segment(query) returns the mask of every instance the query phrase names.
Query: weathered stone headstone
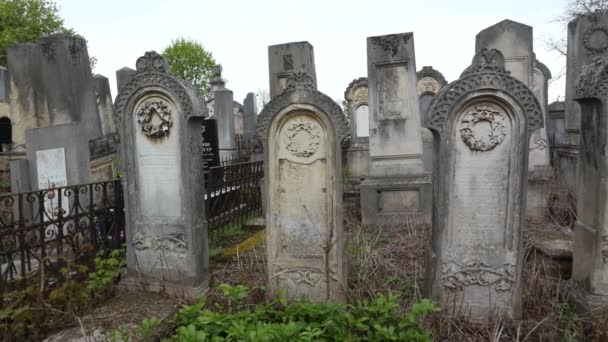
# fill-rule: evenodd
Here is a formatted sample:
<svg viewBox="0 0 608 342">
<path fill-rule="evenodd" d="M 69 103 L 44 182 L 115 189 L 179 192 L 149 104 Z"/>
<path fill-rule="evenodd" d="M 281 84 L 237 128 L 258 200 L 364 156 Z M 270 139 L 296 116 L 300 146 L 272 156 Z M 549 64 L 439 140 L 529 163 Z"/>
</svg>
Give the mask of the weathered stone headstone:
<svg viewBox="0 0 608 342">
<path fill-rule="evenodd" d="M 248 93 L 246 97 L 243 102 L 244 111 L 243 122 L 243 138 L 246 144 L 250 145 L 253 144 L 254 139 L 255 135 L 255 130 L 257 122 L 257 113 L 258 115 L 257 102 L 254 93 Z"/>
<path fill-rule="evenodd" d="M 497 49 L 503 54 L 505 61 L 505 68 L 512 76 L 525 84 L 532 89 L 543 107 L 544 122 L 546 126 L 546 112 L 548 97 L 547 91 L 548 87 L 548 82 L 551 77 L 549 70 L 541 63 L 536 61 L 533 49 L 533 27 L 509 20 L 505 20 L 481 31 L 476 37 L 476 51 L 483 49 Z M 528 180 L 529 184 L 527 191 L 527 216 L 541 220 L 545 215 L 548 186 L 548 181 L 553 174 L 550 164 L 549 151 L 547 147 L 546 129 L 542 128 L 532 134 L 529 144 Z"/>
<path fill-rule="evenodd" d="M 132 69 L 127 67 L 124 67 L 116 71 L 117 92 L 120 92 L 123 86 L 135 75 L 136 71 Z"/>
<path fill-rule="evenodd" d="M 156 52 L 147 52 L 136 63 L 137 72 L 122 88 L 115 102 L 115 119 L 119 128 L 121 148 L 121 165 L 125 195 L 127 256 L 127 278 L 123 283 L 128 287 L 136 287 L 143 284 L 153 291 L 165 290 L 170 293 L 178 293 L 189 296 L 196 296 L 197 288 L 206 285 L 208 270 L 207 230 L 205 221 L 203 164 L 202 157 L 201 129 L 206 111 L 206 107 L 190 84 L 173 76 L 166 61 Z"/>
<path fill-rule="evenodd" d="M 219 166 L 220 164 L 220 156 L 219 149 L 218 136 L 217 123 L 215 119 L 207 119 L 203 121 L 202 128 L 202 146 L 204 167 L 204 171 L 205 181 L 207 181 L 209 176 L 209 168 Z"/>
<path fill-rule="evenodd" d="M 565 142 L 565 102 L 561 101 L 555 101 L 548 106 L 548 123 L 547 130 L 548 138 L 551 154 L 551 160 L 552 164 L 557 170 L 556 163 L 557 147 L 563 145 Z M 575 176 L 575 171 L 572 176 Z"/>
<path fill-rule="evenodd" d="M 219 148 L 220 156 L 221 160 L 226 160 L 236 157 L 237 151 L 235 136 L 235 120 L 233 102 L 233 92 L 230 90 L 222 87 L 214 92 L 214 117 L 217 123 Z"/>
<path fill-rule="evenodd" d="M 350 191 L 359 192 L 359 186 L 362 179 L 368 175 L 369 165 L 369 108 L 368 81 L 366 77 L 362 77 L 352 81 L 344 92 L 344 97 L 347 103 L 347 113 L 351 128 L 350 132 L 351 138 L 350 146 L 346 152 L 347 160 L 347 165 L 344 166 L 346 170 L 347 179 L 349 186 L 345 191 Z"/>
<path fill-rule="evenodd" d="M 425 115 L 428 108 L 433 99 L 447 83 L 443 75 L 438 71 L 429 66 L 424 66 L 421 70 L 417 72 L 417 89 L 419 97 L 420 105 L 421 122 L 424 122 Z M 432 172 L 433 168 L 433 134 L 427 129 L 422 127 L 421 131 L 423 150 L 423 158 L 424 168 L 426 172 Z"/>
<path fill-rule="evenodd" d="M 93 79 L 95 90 L 95 95 L 101 124 L 102 134 L 107 135 L 116 132 L 116 126 L 112 116 L 113 112 L 113 108 L 112 97 L 108 78 L 101 75 L 94 75 Z"/>
<path fill-rule="evenodd" d="M 6 68 L 2 66 L 0 66 L 0 101 L 6 101 L 8 98 L 8 73 Z"/>
<path fill-rule="evenodd" d="M 341 109 L 331 98 L 315 90 L 313 78 L 305 73 L 295 73 L 286 82 L 286 90 L 267 104 L 258 118 L 257 136 L 264 142 L 266 186 L 266 230 L 268 274 L 268 287 L 271 294 L 277 294 L 280 289 L 286 289 L 289 297 L 294 298 L 305 296 L 314 301 L 334 300 L 344 301 L 346 282 L 342 209 L 342 178 L 341 143 L 349 135 L 349 127 Z"/>
<path fill-rule="evenodd" d="M 449 84 L 433 101 L 425 119 L 425 126 L 434 131 L 436 150 L 433 190 L 434 201 L 433 216 L 433 230 L 427 278 L 430 293 L 450 315 L 469 314 L 472 320 L 483 321 L 492 313 L 516 319 L 521 315 L 522 232 L 525 215 L 525 203 L 526 167 L 528 155 L 528 139 L 533 132 L 543 126 L 542 107 L 529 87 L 506 72 L 504 57 L 498 50 L 483 50 L 477 53 L 471 66 L 465 70 L 458 80 Z"/>
<path fill-rule="evenodd" d="M 369 175 L 361 184 L 361 204 L 362 220 L 364 225 L 401 225 L 405 222 L 430 221 L 431 197 L 431 175 L 425 172 L 422 157 L 422 143 L 420 131 L 420 109 L 416 83 L 416 71 L 413 33 L 404 33 L 367 38 L 369 97 L 369 144 L 370 162 Z"/>
<path fill-rule="evenodd" d="M 572 278 L 568 290 L 577 310 L 586 314 L 599 315 L 608 313 L 608 200 L 606 196 L 608 192 L 608 184 L 606 180 L 608 176 L 608 158 L 606 154 L 606 147 L 608 143 L 608 55 L 605 54 L 597 57 L 583 68 L 578 79 L 573 98 L 580 104 L 580 151 L 578 165 L 577 218 L 575 228 Z"/>
<path fill-rule="evenodd" d="M 88 54 L 85 39 L 80 37 L 70 37 L 60 34 L 40 38 L 35 44 L 30 43 L 13 45 L 7 48 L 7 66 L 9 71 L 9 76 L 11 111 L 11 119 L 13 126 L 13 139 L 16 144 L 25 144 L 25 130 L 32 128 L 38 128 L 75 123 L 81 123 L 79 134 L 87 135 L 91 139 L 102 136 L 101 122 L 98 112 Z"/>
<path fill-rule="evenodd" d="M 314 50 L 312 45 L 305 41 L 274 45 L 268 47 L 269 59 L 270 98 L 272 99 L 280 94 L 285 90 L 287 78 L 292 74 L 296 72 L 301 71 L 306 73 L 313 78 L 313 86 L 316 90 L 316 75 L 314 57 Z"/>
</svg>

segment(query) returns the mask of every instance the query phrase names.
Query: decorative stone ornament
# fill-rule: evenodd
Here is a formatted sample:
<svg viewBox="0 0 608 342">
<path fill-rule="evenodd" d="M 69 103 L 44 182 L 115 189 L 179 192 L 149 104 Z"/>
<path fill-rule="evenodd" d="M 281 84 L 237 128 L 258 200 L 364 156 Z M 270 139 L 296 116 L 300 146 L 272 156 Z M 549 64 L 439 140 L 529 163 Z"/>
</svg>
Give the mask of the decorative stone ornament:
<svg viewBox="0 0 608 342">
<path fill-rule="evenodd" d="M 312 301 L 320 302 L 328 300 L 345 301 L 346 276 L 342 211 L 342 142 L 348 139 L 349 127 L 340 107 L 329 97 L 311 88 L 311 77 L 304 73 L 295 73 L 288 80 L 288 88 L 268 103 L 258 117 L 257 136 L 264 144 L 266 201 L 266 238 L 268 270 L 268 288 L 271 295 L 276 295 L 282 288 L 290 298 L 308 297 Z"/>
<path fill-rule="evenodd" d="M 208 270 L 208 253 L 204 198 L 205 194 L 201 136 L 203 120 L 207 114 L 205 105 L 191 84 L 172 75 L 166 61 L 154 51 L 148 52 L 137 60 L 137 71 L 121 89 L 116 99 L 114 117 L 119 129 L 123 186 L 125 193 L 127 260 L 127 277 L 121 281 L 122 286 L 135 290 L 144 286 L 151 291 L 162 291 L 194 299 L 207 284 Z"/>
<path fill-rule="evenodd" d="M 160 99 L 155 101 L 147 101 L 142 105 L 137 113 L 138 121 L 142 131 L 144 134 L 150 137 L 160 137 L 168 135 L 173 123 L 171 117 L 171 111 L 166 103 Z"/>
<path fill-rule="evenodd" d="M 286 90 L 298 88 L 307 89 L 314 89 L 315 82 L 312 76 L 303 71 L 299 71 L 294 73 L 287 78 L 286 85 Z"/>
<path fill-rule="evenodd" d="M 498 50 L 480 50 L 459 80 L 448 84 L 431 102 L 424 125 L 435 132 L 435 142 L 439 148 L 435 150 L 437 163 L 433 175 L 433 234 L 429 250 L 428 291 L 451 315 L 468 314 L 475 321 L 486 321 L 489 314 L 496 313 L 507 318 L 518 319 L 521 314 L 522 231 L 525 214 L 525 190 L 529 137 L 543 125 L 541 108 L 537 98 L 526 85 L 508 74 L 504 67 L 504 59 Z"/>
</svg>

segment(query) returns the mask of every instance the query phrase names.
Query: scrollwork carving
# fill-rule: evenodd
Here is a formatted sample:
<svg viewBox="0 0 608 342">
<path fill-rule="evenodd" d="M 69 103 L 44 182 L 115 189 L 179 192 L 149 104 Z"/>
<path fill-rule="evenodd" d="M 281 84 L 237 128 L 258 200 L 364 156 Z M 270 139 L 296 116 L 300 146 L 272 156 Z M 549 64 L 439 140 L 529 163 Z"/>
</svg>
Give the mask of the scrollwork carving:
<svg viewBox="0 0 608 342">
<path fill-rule="evenodd" d="M 370 38 L 374 45 L 381 47 L 384 51 L 390 54 L 392 58 L 396 57 L 399 51 L 399 47 L 402 40 L 405 44 L 409 40 L 412 35 L 410 32 L 405 34 L 396 34 L 381 36 L 372 37 Z"/>
<path fill-rule="evenodd" d="M 303 71 L 299 71 L 291 74 L 286 81 L 286 90 L 294 89 L 298 88 L 303 89 L 314 89 L 314 80 L 312 76 L 307 73 Z"/>
<path fill-rule="evenodd" d="M 505 114 L 500 110 L 490 105 L 480 105 L 474 106 L 465 113 L 460 120 L 462 125 L 460 129 L 461 139 L 471 150 L 485 152 L 493 149 L 503 141 L 507 133 L 505 125 Z M 489 123 L 490 127 L 490 133 L 486 136 L 479 136 L 475 130 L 475 125 L 483 121 Z"/>
<path fill-rule="evenodd" d="M 576 83 L 575 91 L 576 99 L 591 98 L 601 99 L 608 94 L 608 55 L 602 55 L 596 57 L 588 64 L 583 67 Z"/>
<path fill-rule="evenodd" d="M 452 289 L 458 289 L 469 286 L 482 286 L 487 287 L 494 286 L 495 291 L 507 291 L 511 290 L 512 286 L 516 281 L 516 265 L 507 262 L 497 266 L 490 266 L 483 262 L 479 261 L 472 261 L 464 264 L 460 264 L 452 260 L 448 260 L 442 263 L 441 270 L 441 279 L 445 288 Z"/>
<path fill-rule="evenodd" d="M 140 232 L 134 233 L 132 245 L 136 250 L 145 250 L 149 249 L 159 251 L 164 251 L 173 252 L 181 254 L 185 254 L 188 248 L 187 241 L 187 237 L 185 233 L 171 233 L 160 236 L 150 236 Z"/>
<path fill-rule="evenodd" d="M 312 123 L 308 122 L 293 122 L 286 130 L 287 143 L 284 147 L 295 156 L 301 158 L 307 158 L 313 156 L 317 151 L 320 145 L 321 137 L 320 128 Z"/>
<path fill-rule="evenodd" d="M 304 284 L 314 288 L 320 281 L 325 279 L 326 276 L 329 276 L 331 280 L 338 281 L 335 270 L 329 270 L 328 275 L 323 269 L 304 267 L 284 267 L 274 263 L 275 274 L 274 272 L 273 278 L 277 278 L 280 280 L 286 280 L 288 279 L 292 281 L 296 284 Z"/>
</svg>

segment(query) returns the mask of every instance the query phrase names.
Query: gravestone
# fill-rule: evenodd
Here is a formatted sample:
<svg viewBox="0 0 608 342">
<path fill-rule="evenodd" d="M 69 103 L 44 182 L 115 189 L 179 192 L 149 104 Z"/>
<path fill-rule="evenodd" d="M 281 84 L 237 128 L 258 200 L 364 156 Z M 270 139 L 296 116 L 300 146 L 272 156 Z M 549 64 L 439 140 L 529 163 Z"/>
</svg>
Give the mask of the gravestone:
<svg viewBox="0 0 608 342">
<path fill-rule="evenodd" d="M 211 114 L 216 121 L 217 126 L 220 160 L 229 160 L 237 157 L 237 153 L 235 126 L 235 116 L 233 96 L 233 92 L 225 87 L 225 82 L 222 77 L 222 69 L 221 65 L 216 65 L 213 70 L 213 78 L 210 82 L 213 96 L 211 103 L 213 109 Z"/>
<path fill-rule="evenodd" d="M 608 158 L 606 152 L 608 138 L 608 55 L 598 56 L 583 68 L 578 79 L 573 98 L 580 104 L 580 151 L 578 164 L 577 218 L 575 226 L 572 277 L 568 287 L 568 292 L 576 310 L 587 315 L 602 315 L 608 312 L 608 200 L 606 196 L 608 189 L 606 181 L 608 174 Z"/>
<path fill-rule="evenodd" d="M 307 73 L 313 80 L 313 88 L 317 88 L 313 46 L 305 41 L 274 45 L 268 47 L 269 61 L 270 99 L 272 99 L 280 94 L 285 90 L 287 78 L 293 73 L 300 71 Z"/>
<path fill-rule="evenodd" d="M 521 315 L 522 232 L 525 213 L 526 168 L 528 156 L 528 139 L 533 132 L 543 126 L 542 108 L 533 92 L 522 82 L 513 77 L 506 71 L 504 58 L 499 51 L 483 49 L 476 54 L 470 67 L 466 69 L 457 81 L 451 83 L 433 100 L 425 119 L 425 126 L 433 131 L 436 149 L 433 190 L 433 228 L 427 272 L 427 290 L 451 316 L 468 315 L 474 321 L 485 321 L 493 311 L 506 318 L 519 319 Z"/>
<path fill-rule="evenodd" d="M 546 126 L 547 93 L 548 82 L 551 77 L 549 70 L 541 63 L 536 61 L 533 49 L 533 27 L 509 20 L 504 20 L 479 32 L 476 38 L 476 51 L 483 49 L 497 49 L 503 54 L 505 61 L 505 68 L 512 76 L 525 84 L 532 89 L 543 107 L 544 122 Z M 545 215 L 548 190 L 548 181 L 553 174 L 550 164 L 549 152 L 547 146 L 547 136 L 546 129 L 542 128 L 532 134 L 529 144 L 528 180 L 527 199 L 527 217 L 538 219 L 543 219 Z"/>
<path fill-rule="evenodd" d="M 0 101 L 4 101 L 8 100 L 8 72 L 6 68 L 2 66 L 0 66 Z"/>
<path fill-rule="evenodd" d="M 123 86 L 135 75 L 136 71 L 132 69 L 127 67 L 124 67 L 120 69 L 116 71 L 116 73 L 117 91 L 120 92 Z"/>
<path fill-rule="evenodd" d="M 266 233 L 268 276 L 268 288 L 271 295 L 276 295 L 280 289 L 286 289 L 290 299 L 305 296 L 316 302 L 328 300 L 345 301 L 346 278 L 342 208 L 342 175 L 341 144 L 348 137 L 349 127 L 341 109 L 331 98 L 315 90 L 313 77 L 299 71 L 286 80 L 286 90 L 267 104 L 259 116 L 256 131 L 257 137 L 264 143 L 266 186 Z"/>
<path fill-rule="evenodd" d="M 433 98 L 439 93 L 441 89 L 447 85 L 447 82 L 442 74 L 430 66 L 424 66 L 421 70 L 417 72 L 417 89 L 419 97 L 420 105 L 421 122 L 423 122 L 428 108 Z M 423 127 L 421 131 L 423 151 L 423 158 L 424 168 L 426 172 L 432 172 L 433 168 L 433 137 L 431 132 L 427 129 Z"/>
<path fill-rule="evenodd" d="M 205 182 L 207 182 L 209 175 L 209 168 L 219 166 L 220 164 L 220 155 L 219 150 L 218 137 L 217 124 L 215 119 L 207 119 L 203 121 L 202 128 L 202 147 L 204 167 L 204 172 Z"/>
<path fill-rule="evenodd" d="M 127 276 L 122 285 L 128 288 L 144 287 L 151 291 L 161 291 L 193 297 L 197 295 L 199 287 L 206 287 L 209 268 L 204 199 L 204 185 L 201 134 L 201 128 L 206 109 L 193 86 L 172 74 L 166 61 L 152 50 L 136 61 L 136 73 L 121 89 L 115 101 L 114 117 L 119 128 L 121 151 L 121 164 L 125 197 L 127 257 Z"/>
<path fill-rule="evenodd" d="M 548 106 L 548 123 L 547 130 L 548 138 L 551 154 L 551 162 L 554 167 L 557 168 L 556 163 L 556 155 L 558 147 L 565 143 L 565 102 L 561 101 L 555 101 Z M 574 177 L 576 173 L 573 173 L 572 177 Z"/>
<path fill-rule="evenodd" d="M 94 75 L 93 78 L 95 94 L 101 125 L 102 135 L 107 135 L 116 132 L 116 126 L 112 116 L 113 112 L 113 107 L 111 91 L 108 79 L 101 75 Z"/>
<path fill-rule="evenodd" d="M 256 124 L 257 122 L 257 113 L 258 115 L 257 102 L 254 93 L 248 93 L 246 97 L 243 102 L 244 111 L 243 122 L 243 137 L 245 144 L 252 145 L 254 140 Z"/>
<path fill-rule="evenodd" d="M 350 129 L 351 142 L 346 154 L 347 160 L 345 175 L 347 175 L 348 186 L 345 191 L 353 193 L 359 193 L 359 186 L 362 180 L 368 175 L 369 165 L 369 108 L 368 81 L 366 77 L 362 77 L 352 81 L 344 92 L 344 97 L 347 103 L 346 109 L 350 124 L 351 130 Z"/>
<path fill-rule="evenodd" d="M 431 175 L 424 171 L 422 157 L 422 143 L 420 131 L 420 108 L 416 85 L 416 71 L 413 33 L 404 33 L 372 37 L 367 38 L 369 95 L 369 144 L 370 164 L 368 177 L 361 183 L 361 203 L 362 221 L 364 225 L 403 225 L 407 222 L 429 222 L 431 206 Z"/>
</svg>

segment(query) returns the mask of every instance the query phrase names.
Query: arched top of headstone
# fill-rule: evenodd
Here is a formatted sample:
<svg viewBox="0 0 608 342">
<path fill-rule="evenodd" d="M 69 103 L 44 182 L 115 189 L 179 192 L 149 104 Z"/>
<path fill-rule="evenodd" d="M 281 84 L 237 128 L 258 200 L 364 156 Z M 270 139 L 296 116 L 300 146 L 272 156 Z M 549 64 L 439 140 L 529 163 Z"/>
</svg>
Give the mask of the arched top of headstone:
<svg viewBox="0 0 608 342">
<path fill-rule="evenodd" d="M 427 112 L 428 114 L 425 119 L 424 126 L 440 133 L 444 131 L 446 121 L 454 106 L 464 97 L 475 91 L 494 90 L 505 93 L 519 104 L 527 118 L 527 128 L 530 133 L 544 126 L 542 110 L 537 98 L 528 86 L 510 75 L 505 69 L 504 58 L 501 52 L 495 49 L 490 50 L 482 49 L 474 56 L 472 64 L 461 75 L 459 79 L 449 84 L 436 96 Z"/>
<path fill-rule="evenodd" d="M 594 58 L 591 63 L 584 66 L 577 80 L 575 90 L 575 100 L 590 99 L 602 99 L 608 94 L 608 55 L 603 55 Z"/>
<path fill-rule="evenodd" d="M 273 117 L 287 107 L 294 104 L 307 104 L 315 107 L 328 115 L 334 126 L 336 134 L 337 140 L 343 144 L 345 144 L 349 135 L 349 125 L 342 110 L 338 104 L 328 96 L 314 89 L 314 82 L 312 77 L 304 72 L 298 72 L 291 75 L 287 81 L 287 88 L 279 95 L 270 101 L 263 109 L 257 119 L 256 134 L 256 138 L 262 141 L 266 141 L 269 127 Z"/>
<path fill-rule="evenodd" d="M 180 79 L 173 75 L 168 64 L 162 56 L 153 50 L 145 53 L 142 57 L 138 58 L 136 64 L 136 72 L 121 89 L 115 100 L 113 117 L 116 121 L 120 122 L 128 110 L 127 106 L 132 97 L 138 93 L 141 89 L 154 87 L 161 88 L 174 96 L 179 102 L 185 117 L 196 116 L 207 116 L 207 112 L 206 107 L 194 88 L 189 82 Z"/>
<path fill-rule="evenodd" d="M 431 66 L 424 66 L 421 70 L 416 73 L 417 79 L 417 87 L 418 95 L 422 95 L 429 94 L 436 95 L 444 87 L 448 84 L 444 76 L 440 72 L 436 70 Z"/>
<path fill-rule="evenodd" d="M 543 63 L 537 60 L 535 60 L 534 67 L 538 69 L 542 72 L 544 76 L 547 81 L 551 79 L 552 77 L 552 75 L 549 68 Z"/>
<path fill-rule="evenodd" d="M 368 86 L 368 81 L 367 77 L 361 77 L 350 82 L 344 93 L 344 97 L 346 101 L 353 104 L 355 109 L 361 105 L 368 105 L 369 101 Z"/>
</svg>

